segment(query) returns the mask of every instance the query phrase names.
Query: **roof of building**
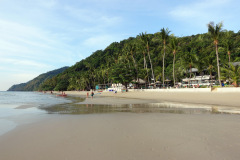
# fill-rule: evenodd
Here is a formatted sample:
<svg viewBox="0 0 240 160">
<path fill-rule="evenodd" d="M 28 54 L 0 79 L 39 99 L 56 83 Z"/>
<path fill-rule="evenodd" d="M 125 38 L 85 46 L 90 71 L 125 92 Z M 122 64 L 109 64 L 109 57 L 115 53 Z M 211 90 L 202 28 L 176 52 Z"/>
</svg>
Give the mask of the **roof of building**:
<svg viewBox="0 0 240 160">
<path fill-rule="evenodd" d="M 191 68 L 191 71 L 189 68 L 188 72 L 190 73 L 191 72 L 198 72 L 198 69 L 196 68 Z"/>
<path fill-rule="evenodd" d="M 235 66 L 239 65 L 237 66 L 240 66 L 240 62 L 233 62 L 231 63 Z"/>
</svg>

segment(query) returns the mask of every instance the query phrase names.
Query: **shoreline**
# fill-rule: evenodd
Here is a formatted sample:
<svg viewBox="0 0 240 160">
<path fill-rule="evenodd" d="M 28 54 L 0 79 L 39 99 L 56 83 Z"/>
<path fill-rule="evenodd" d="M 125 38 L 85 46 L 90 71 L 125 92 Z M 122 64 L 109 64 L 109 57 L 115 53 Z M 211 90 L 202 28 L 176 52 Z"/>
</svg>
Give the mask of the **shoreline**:
<svg viewBox="0 0 240 160">
<path fill-rule="evenodd" d="M 216 92 L 205 93 L 199 92 L 133 92 L 135 91 L 121 93 L 123 92 L 117 92 L 117 93 L 106 91 L 102 91 L 104 92 L 93 92 L 95 93 L 94 97 L 99 97 L 97 96 L 106 97 L 112 97 L 121 98 L 132 99 L 136 99 L 136 103 L 138 100 L 145 101 L 152 103 L 160 103 L 164 102 L 175 103 L 189 103 L 193 104 L 217 106 L 228 107 L 233 107 L 240 108 L 240 92 L 230 92 L 232 93 Z M 79 96 L 86 97 L 86 96 L 88 92 L 90 96 L 90 91 L 66 91 L 65 93 L 70 96 Z M 97 93 L 102 93 L 100 94 L 96 94 Z M 111 102 L 114 103 L 114 101 Z"/>
</svg>

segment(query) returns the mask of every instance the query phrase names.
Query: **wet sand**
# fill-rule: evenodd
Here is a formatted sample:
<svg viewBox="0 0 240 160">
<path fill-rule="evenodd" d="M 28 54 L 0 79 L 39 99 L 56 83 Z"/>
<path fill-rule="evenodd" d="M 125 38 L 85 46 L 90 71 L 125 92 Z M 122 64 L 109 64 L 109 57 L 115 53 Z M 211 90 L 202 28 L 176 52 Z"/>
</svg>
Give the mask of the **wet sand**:
<svg viewBox="0 0 240 160">
<path fill-rule="evenodd" d="M 61 159 L 76 160 L 82 159 L 97 160 L 118 160 L 129 159 L 144 160 L 148 159 L 157 160 L 161 159 L 198 160 L 206 159 L 217 160 L 235 160 L 240 158 L 239 149 L 240 151 L 240 116 L 236 115 L 214 115 L 204 114 L 200 115 L 184 114 L 161 114 L 153 113 L 149 114 L 145 113 L 141 114 L 123 113 L 116 113 L 112 114 L 96 114 L 76 116 L 68 115 L 52 115 L 45 119 L 36 123 L 19 127 L 13 131 L 0 137 L 0 159 L 5 160 L 11 160 L 15 159 L 22 160 L 40 160 L 44 159 L 49 160 L 57 160 Z"/>
</svg>

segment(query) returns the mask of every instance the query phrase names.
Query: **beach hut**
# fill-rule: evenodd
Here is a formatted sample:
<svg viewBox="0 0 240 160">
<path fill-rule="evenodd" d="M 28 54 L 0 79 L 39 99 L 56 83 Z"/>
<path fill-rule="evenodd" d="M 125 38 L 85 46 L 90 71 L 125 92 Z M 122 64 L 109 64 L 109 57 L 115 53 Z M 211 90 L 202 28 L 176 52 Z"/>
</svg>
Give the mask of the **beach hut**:
<svg viewBox="0 0 240 160">
<path fill-rule="evenodd" d="M 132 82 L 134 89 L 145 88 L 146 88 L 147 83 L 146 82 L 145 80 L 139 78 L 138 80 L 132 80 Z"/>
</svg>

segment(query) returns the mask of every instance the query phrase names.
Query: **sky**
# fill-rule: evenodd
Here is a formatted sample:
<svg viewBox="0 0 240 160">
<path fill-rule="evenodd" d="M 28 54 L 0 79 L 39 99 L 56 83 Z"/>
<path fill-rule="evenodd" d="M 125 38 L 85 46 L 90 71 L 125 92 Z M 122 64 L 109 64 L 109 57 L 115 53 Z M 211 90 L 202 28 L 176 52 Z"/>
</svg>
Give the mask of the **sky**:
<svg viewBox="0 0 240 160">
<path fill-rule="evenodd" d="M 188 36 L 207 32 L 207 24 L 211 21 L 216 23 L 223 22 L 223 28 L 229 30 L 236 32 L 240 31 L 240 23 L 239 19 L 240 11 L 240 0 L 168 0 L 86 0 L 0 0 L 0 91 L 5 91 L 14 84 L 24 83 L 34 78 L 43 73 L 66 66 L 71 66 L 89 56 L 97 50 L 104 49 L 113 42 L 119 42 L 130 37 L 135 37 L 143 32 L 152 33 L 159 32 L 161 28 L 168 28 L 176 36 Z"/>
</svg>

